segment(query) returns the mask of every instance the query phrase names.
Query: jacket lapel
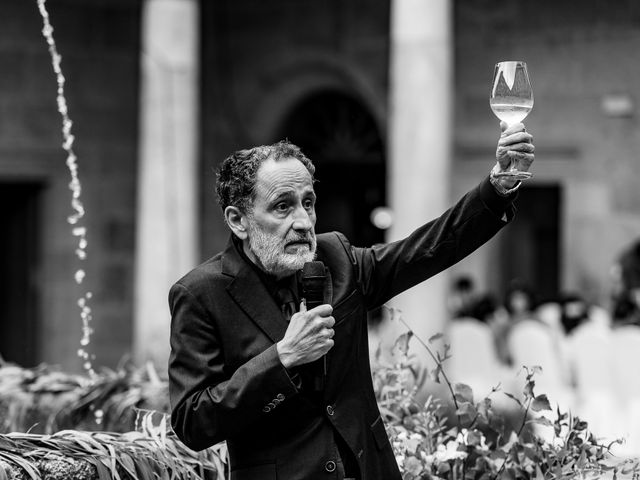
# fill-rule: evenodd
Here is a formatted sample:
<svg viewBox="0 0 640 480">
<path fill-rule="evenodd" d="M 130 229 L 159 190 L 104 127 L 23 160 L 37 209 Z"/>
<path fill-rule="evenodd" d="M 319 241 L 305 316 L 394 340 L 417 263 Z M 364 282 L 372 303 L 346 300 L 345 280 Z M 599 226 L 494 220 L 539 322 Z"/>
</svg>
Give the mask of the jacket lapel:
<svg viewBox="0 0 640 480">
<path fill-rule="evenodd" d="M 317 256 L 316 260 L 321 261 L 325 264 L 325 272 L 326 278 L 324 286 L 323 293 L 324 303 L 333 305 L 333 284 L 332 280 L 331 273 L 326 264 L 320 251 L 317 251 Z"/>
<path fill-rule="evenodd" d="M 224 254 L 223 261 L 223 273 L 235 277 L 227 287 L 227 291 L 236 303 L 259 328 L 275 343 L 283 338 L 287 328 L 287 323 L 283 318 L 280 310 L 262 282 L 251 266 L 246 263 L 238 253 L 230 239 Z"/>
</svg>

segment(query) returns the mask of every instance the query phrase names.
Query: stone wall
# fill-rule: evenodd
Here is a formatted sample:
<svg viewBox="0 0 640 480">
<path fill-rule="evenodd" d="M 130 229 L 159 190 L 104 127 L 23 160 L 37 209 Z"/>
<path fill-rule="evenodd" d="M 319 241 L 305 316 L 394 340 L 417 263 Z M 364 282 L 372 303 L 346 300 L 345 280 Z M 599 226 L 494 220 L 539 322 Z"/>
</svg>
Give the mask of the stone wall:
<svg viewBox="0 0 640 480">
<path fill-rule="evenodd" d="M 366 107 L 374 118 L 384 139 L 386 135 L 386 99 L 388 79 L 388 42 L 389 2 L 348 1 L 302 2 L 287 0 L 267 2 L 252 0 L 223 0 L 214 2 L 202 2 L 203 28 L 203 83 L 202 87 L 203 149 L 202 185 L 203 207 L 202 258 L 206 258 L 224 247 L 229 234 L 215 200 L 213 169 L 229 154 L 237 149 L 274 141 L 286 117 L 297 105 L 311 94 L 331 90 L 352 96 Z"/>
<path fill-rule="evenodd" d="M 640 41 L 639 7 L 631 0 L 604 6 L 595 0 L 538 3 L 474 0 L 454 2 L 455 65 L 454 174 L 451 181 L 454 198 L 476 183 L 490 165 L 498 129 L 487 99 L 493 63 L 501 59 L 520 58 L 529 63 L 536 101 L 526 126 L 534 133 L 538 149 L 533 186 L 555 185 L 561 189 L 560 286 L 585 292 L 594 300 L 606 300 L 609 267 L 618 251 L 640 235 L 640 190 L 635 186 L 640 170 L 636 154 L 640 146 L 637 111 L 639 63 L 634 60 Z M 228 236 L 213 194 L 214 168 L 231 150 L 274 140 L 284 118 L 310 93 L 332 89 L 352 96 L 368 108 L 384 137 L 387 125 L 389 2 L 339 1 L 318 2 L 239 0 L 202 1 L 202 35 L 201 256 L 202 260 L 223 247 Z M 97 364 L 113 366 L 131 348 L 140 29 L 141 0 L 58 0 L 47 2 L 63 62 L 70 113 L 74 123 L 88 230 L 87 288 L 93 291 L 94 351 Z M 0 8 L 0 61 L 4 67 L 0 80 L 0 182 L 34 182 L 41 186 L 39 201 L 39 268 L 29 274 L 37 289 L 40 314 L 39 359 L 71 370 L 80 368 L 76 355 L 82 331 L 76 300 L 81 293 L 72 276 L 80 265 L 74 257 L 75 241 L 65 220 L 70 213 L 68 179 L 55 100 L 55 83 L 35 1 L 5 0 Z M 458 266 L 455 271 L 471 271 L 486 287 L 497 287 L 495 261 L 501 254 L 498 240 Z"/>
<path fill-rule="evenodd" d="M 94 293 L 92 303 L 96 343 L 91 348 L 101 365 L 115 365 L 130 348 L 131 330 L 137 132 L 140 8 L 140 1 L 61 0 L 46 2 L 62 61 L 69 111 L 76 140 L 74 148 L 79 158 L 79 171 L 86 214 L 83 224 L 88 227 L 88 259 L 83 266 L 74 257 L 78 238 L 72 237 L 66 218 L 72 213 L 70 205 L 69 174 L 65 165 L 66 155 L 62 148 L 61 120 L 56 107 L 56 84 L 46 43 L 41 34 L 42 24 L 36 1 L 8 0 L 2 2 L 0 27 L 0 62 L 3 66 L 0 82 L 0 104 L 2 108 L 0 135 L 0 182 L 35 182 L 42 186 L 38 210 L 40 222 L 39 265 L 30 274 L 40 303 L 39 354 L 36 360 L 62 365 L 70 370 L 81 368 L 76 354 L 81 336 L 81 322 L 76 301 L 86 288 Z M 82 266 L 88 275 L 81 289 L 75 285 L 73 273 Z"/>
</svg>

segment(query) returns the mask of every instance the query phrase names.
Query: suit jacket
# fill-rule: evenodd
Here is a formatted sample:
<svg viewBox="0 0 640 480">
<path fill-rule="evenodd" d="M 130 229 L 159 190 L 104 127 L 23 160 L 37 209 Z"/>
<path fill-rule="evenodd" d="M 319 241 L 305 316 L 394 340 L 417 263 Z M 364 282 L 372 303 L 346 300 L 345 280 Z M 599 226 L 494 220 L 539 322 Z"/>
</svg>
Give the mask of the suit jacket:
<svg viewBox="0 0 640 480">
<path fill-rule="evenodd" d="M 169 297 L 172 316 L 169 370 L 172 427 L 180 439 L 193 450 L 203 449 L 223 440 L 227 440 L 232 480 L 340 479 L 335 435 L 342 437 L 357 460 L 361 479 L 400 480 L 400 473 L 375 400 L 369 363 L 366 311 L 380 306 L 396 295 L 447 268 L 478 248 L 500 230 L 513 215 L 512 198 L 499 197 L 486 179 L 440 217 L 419 228 L 404 240 L 368 248 L 353 247 L 341 233 L 318 234 L 317 259 L 323 261 L 330 274 L 324 299 L 333 306 L 335 344 L 326 356 L 328 373 L 322 395 L 306 395 L 279 361 L 275 344 L 283 338 L 287 325 L 278 307 L 251 265 L 242 259 L 231 241 L 225 250 L 194 269 L 172 286 Z"/>
</svg>

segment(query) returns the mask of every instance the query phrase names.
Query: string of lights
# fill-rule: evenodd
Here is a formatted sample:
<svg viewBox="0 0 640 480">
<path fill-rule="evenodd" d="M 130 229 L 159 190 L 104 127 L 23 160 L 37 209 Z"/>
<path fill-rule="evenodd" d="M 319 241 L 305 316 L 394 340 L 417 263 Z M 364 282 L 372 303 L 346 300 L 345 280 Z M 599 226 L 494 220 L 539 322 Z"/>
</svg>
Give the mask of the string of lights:
<svg viewBox="0 0 640 480">
<path fill-rule="evenodd" d="M 62 119 L 63 148 L 67 154 L 66 164 L 70 173 L 71 180 L 68 186 L 72 194 L 71 205 L 73 212 L 66 220 L 72 226 L 71 233 L 78 239 L 75 254 L 81 262 L 87 258 L 87 228 L 79 224 L 85 213 L 85 209 L 81 199 L 82 188 L 78 173 L 78 159 L 73 148 L 75 137 L 72 132 L 73 123 L 69 115 L 65 92 L 65 78 L 62 71 L 61 64 L 62 57 L 58 52 L 53 35 L 53 30 L 45 4 L 46 0 L 38 0 L 38 8 L 43 20 L 42 33 L 47 43 L 57 83 L 57 107 Z M 85 291 L 77 301 L 82 322 L 82 336 L 77 354 L 83 361 L 83 368 L 92 377 L 96 375 L 91 362 L 96 357 L 88 352 L 88 348 L 93 330 L 91 326 L 92 314 L 90 303 L 93 294 L 89 291 Z M 75 282 L 79 285 L 83 284 L 86 274 L 85 269 L 79 268 L 74 275 Z"/>
</svg>

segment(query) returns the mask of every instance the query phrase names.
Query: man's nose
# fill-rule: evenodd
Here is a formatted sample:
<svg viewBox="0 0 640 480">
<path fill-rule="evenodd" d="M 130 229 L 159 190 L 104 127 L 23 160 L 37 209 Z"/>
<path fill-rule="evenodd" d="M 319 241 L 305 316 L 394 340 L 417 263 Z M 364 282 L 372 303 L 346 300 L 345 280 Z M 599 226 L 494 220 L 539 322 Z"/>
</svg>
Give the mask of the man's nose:
<svg viewBox="0 0 640 480">
<path fill-rule="evenodd" d="M 301 206 L 294 211 L 293 224 L 293 229 L 297 230 L 308 231 L 313 228 L 314 224 L 311 214 L 307 210 Z"/>
</svg>

